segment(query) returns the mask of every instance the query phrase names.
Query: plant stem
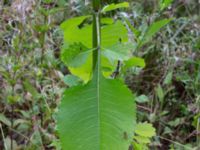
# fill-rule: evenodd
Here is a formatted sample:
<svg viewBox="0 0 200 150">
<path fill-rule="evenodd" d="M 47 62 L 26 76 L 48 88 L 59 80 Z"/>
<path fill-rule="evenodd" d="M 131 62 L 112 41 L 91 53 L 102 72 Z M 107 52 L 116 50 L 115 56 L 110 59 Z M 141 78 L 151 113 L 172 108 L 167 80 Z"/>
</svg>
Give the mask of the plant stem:
<svg viewBox="0 0 200 150">
<path fill-rule="evenodd" d="M 101 6 L 101 0 L 93 0 L 93 11 L 98 12 L 100 10 Z"/>
<path fill-rule="evenodd" d="M 93 19 L 93 47 L 95 50 L 93 52 L 93 71 L 95 70 L 98 60 L 98 54 L 100 50 L 100 12 L 101 0 L 93 0 L 93 12 L 94 10 Z"/>
</svg>

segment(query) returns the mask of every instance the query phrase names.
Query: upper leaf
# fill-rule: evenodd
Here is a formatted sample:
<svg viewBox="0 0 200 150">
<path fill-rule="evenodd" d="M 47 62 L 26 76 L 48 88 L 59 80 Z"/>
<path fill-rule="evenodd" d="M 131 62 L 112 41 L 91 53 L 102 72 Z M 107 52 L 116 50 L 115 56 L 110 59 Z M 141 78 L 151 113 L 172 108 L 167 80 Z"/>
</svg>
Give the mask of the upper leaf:
<svg viewBox="0 0 200 150">
<path fill-rule="evenodd" d="M 81 17 L 76 17 L 69 19 L 61 24 L 61 28 L 64 32 L 64 39 L 65 43 L 69 45 L 74 43 L 75 42 L 84 44 L 86 47 L 91 48 L 92 48 L 92 30 L 91 25 L 87 25 L 82 28 L 79 26 L 83 21 L 92 16 L 79 16 Z"/>
<path fill-rule="evenodd" d="M 92 48 L 92 24 L 82 22 L 86 19 L 90 17 L 91 16 L 82 16 L 80 17 L 76 17 L 68 20 L 61 24 L 61 27 L 64 32 L 64 37 L 65 43 L 70 44 L 77 43 L 81 43 L 88 48 Z M 127 42 L 128 40 L 128 34 L 127 30 L 121 21 L 119 20 L 115 22 L 110 18 L 105 18 L 101 20 L 104 20 L 103 24 L 101 27 L 102 39 L 102 47 L 108 47 L 120 42 Z"/>
</svg>

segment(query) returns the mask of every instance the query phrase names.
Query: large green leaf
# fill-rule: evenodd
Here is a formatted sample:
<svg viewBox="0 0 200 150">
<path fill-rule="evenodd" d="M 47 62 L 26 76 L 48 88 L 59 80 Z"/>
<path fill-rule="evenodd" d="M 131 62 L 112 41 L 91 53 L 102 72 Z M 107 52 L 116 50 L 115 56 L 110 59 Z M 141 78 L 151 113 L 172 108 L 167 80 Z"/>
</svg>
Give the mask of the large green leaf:
<svg viewBox="0 0 200 150">
<path fill-rule="evenodd" d="M 132 94 L 128 89 L 121 81 L 117 80 L 106 79 L 98 72 L 96 72 L 92 80 L 86 85 L 73 87 L 65 91 L 63 96 L 58 115 L 58 129 L 62 146 L 64 150 L 127 150 L 132 136 L 133 129 L 135 116 L 135 111 L 134 100 Z"/>
</svg>

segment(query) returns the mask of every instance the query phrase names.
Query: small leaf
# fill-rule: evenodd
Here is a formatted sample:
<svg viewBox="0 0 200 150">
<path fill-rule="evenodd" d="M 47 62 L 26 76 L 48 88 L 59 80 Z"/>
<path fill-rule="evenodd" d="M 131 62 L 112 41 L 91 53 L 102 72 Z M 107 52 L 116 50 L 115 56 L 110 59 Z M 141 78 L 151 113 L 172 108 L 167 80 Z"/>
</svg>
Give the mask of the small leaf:
<svg viewBox="0 0 200 150">
<path fill-rule="evenodd" d="M 8 97 L 7 95 L 7 100 L 9 104 L 14 104 L 20 101 L 20 99 L 21 99 L 19 95 L 16 95 L 12 96 L 14 95 L 9 95 Z"/>
<path fill-rule="evenodd" d="M 147 31 L 143 36 L 141 39 L 140 44 L 139 42 L 139 47 L 140 47 L 148 42 L 160 29 L 169 23 L 172 19 L 162 19 L 164 20 L 160 20 L 156 22 L 155 22 L 151 25 L 150 26 L 147 30 Z"/>
<path fill-rule="evenodd" d="M 10 127 L 11 125 L 11 123 L 9 119 L 5 117 L 5 115 L 1 113 L 0 114 L 0 122 L 1 122 Z"/>
<path fill-rule="evenodd" d="M 166 126 L 164 129 L 163 135 L 164 134 L 169 134 L 173 133 L 172 129 L 170 129 L 170 128 Z"/>
<path fill-rule="evenodd" d="M 16 119 L 15 121 L 14 119 L 13 126 L 16 127 L 21 124 L 25 125 L 26 124 L 31 126 L 31 122 L 28 120 L 20 119 Z"/>
<path fill-rule="evenodd" d="M 183 123 L 185 120 L 182 118 L 176 118 L 176 119 L 168 122 L 169 125 L 173 127 L 179 126 L 178 125 Z"/>
<path fill-rule="evenodd" d="M 70 87 L 75 86 L 81 83 L 81 79 L 76 76 L 72 75 L 66 75 L 63 79 L 65 83 L 66 84 Z"/>
<path fill-rule="evenodd" d="M 135 133 L 140 136 L 145 137 L 151 138 L 152 137 L 156 135 L 155 129 L 152 125 L 152 124 L 144 122 L 145 123 L 138 123 L 136 126 Z"/>
<path fill-rule="evenodd" d="M 143 144 L 147 144 L 151 142 L 149 137 L 135 136 L 134 139 L 136 139 L 138 143 Z"/>
<path fill-rule="evenodd" d="M 30 138 L 30 139 L 32 142 L 37 148 L 37 149 L 41 149 L 42 145 L 42 139 L 41 134 L 38 128 L 37 126 L 33 133 L 31 137 Z"/>
<path fill-rule="evenodd" d="M 7 150 L 11 150 L 11 140 L 9 136 L 8 136 L 4 139 L 4 143 L 5 147 Z M 13 138 L 12 141 L 13 143 L 12 148 L 16 150 L 20 148 L 17 144 L 17 143 Z"/>
<path fill-rule="evenodd" d="M 123 2 L 121 3 L 115 4 L 113 3 L 109 5 L 106 5 L 102 10 L 103 13 L 114 10 L 121 8 L 128 8 L 129 7 L 129 3 L 127 2 Z"/>
<path fill-rule="evenodd" d="M 138 38 L 141 33 L 140 31 L 136 29 L 126 17 L 123 17 L 123 18 L 130 29 L 134 35 L 134 36 L 138 41 Z"/>
<path fill-rule="evenodd" d="M 164 80 L 164 84 L 168 85 L 172 83 L 173 72 L 172 71 L 168 72 L 168 73 L 165 78 Z"/>
<path fill-rule="evenodd" d="M 26 79 L 23 83 L 23 84 L 25 88 L 34 98 L 34 99 L 38 99 L 40 96 L 40 95 L 36 88 L 27 80 Z"/>
<path fill-rule="evenodd" d="M 137 97 L 136 96 L 136 101 L 139 103 L 145 103 L 149 101 L 149 98 L 145 95 L 141 95 Z"/>
<path fill-rule="evenodd" d="M 155 90 L 156 90 L 156 93 L 158 97 L 160 102 L 162 103 L 164 99 L 164 93 L 162 88 L 160 84 L 158 84 L 158 85 Z"/>
</svg>

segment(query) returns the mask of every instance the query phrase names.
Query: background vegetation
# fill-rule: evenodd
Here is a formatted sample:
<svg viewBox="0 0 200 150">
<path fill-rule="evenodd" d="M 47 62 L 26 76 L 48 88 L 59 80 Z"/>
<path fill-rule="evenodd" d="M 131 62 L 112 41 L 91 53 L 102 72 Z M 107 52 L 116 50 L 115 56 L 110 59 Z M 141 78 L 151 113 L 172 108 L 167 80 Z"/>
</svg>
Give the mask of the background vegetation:
<svg viewBox="0 0 200 150">
<path fill-rule="evenodd" d="M 0 2 L 0 113 L 0 149 L 25 149 L 29 150 L 44 149 L 60 149 L 59 140 L 57 134 L 55 118 L 55 114 L 58 110 L 58 106 L 63 89 L 82 81 L 69 82 L 69 78 L 65 75 L 71 74 L 60 58 L 60 53 L 63 42 L 63 34 L 60 28 L 60 24 L 64 21 L 75 16 L 86 15 L 91 13 L 89 1 L 77 0 L 66 1 L 64 0 L 4 0 Z M 150 149 L 198 149 L 200 145 L 200 16 L 200 4 L 198 0 L 168 0 L 170 6 L 163 6 L 160 0 L 129 0 L 130 5 L 129 9 L 113 12 L 107 15 L 124 19 L 126 25 L 126 18 L 130 24 L 126 26 L 129 31 L 129 40 L 133 43 L 137 43 L 137 35 L 143 34 L 146 30 L 153 22 L 166 18 L 174 18 L 171 22 L 163 28 L 148 42 L 135 48 L 134 55 L 144 58 L 146 65 L 143 69 L 133 68 L 129 69 L 123 76 L 129 88 L 135 93 L 137 105 L 137 116 L 138 122 L 148 122 L 144 126 L 140 125 L 140 130 L 147 130 L 145 134 L 139 133 L 142 136 L 154 135 L 150 142 L 142 140 L 140 142 L 147 144 Z M 107 0 L 103 0 L 104 5 L 118 1 Z M 156 135 L 150 132 L 155 131 L 153 130 L 151 123 L 156 130 Z M 132 143 L 137 143 L 138 138 L 134 138 Z"/>
</svg>

